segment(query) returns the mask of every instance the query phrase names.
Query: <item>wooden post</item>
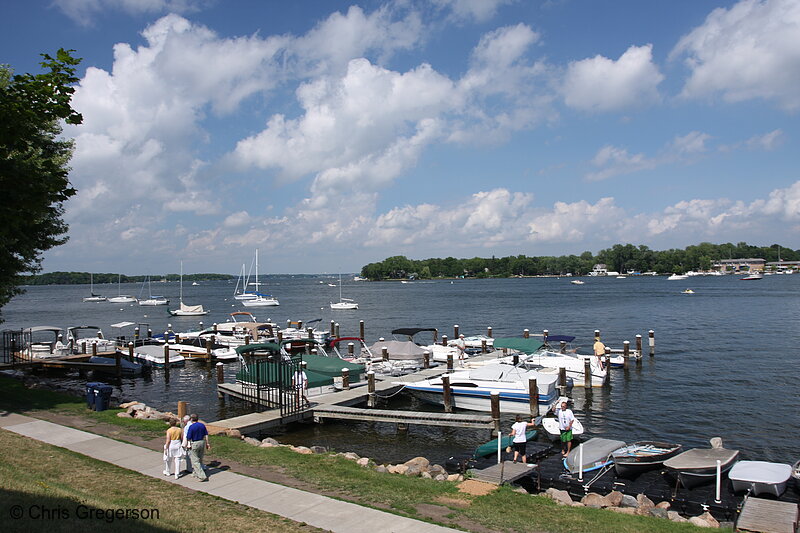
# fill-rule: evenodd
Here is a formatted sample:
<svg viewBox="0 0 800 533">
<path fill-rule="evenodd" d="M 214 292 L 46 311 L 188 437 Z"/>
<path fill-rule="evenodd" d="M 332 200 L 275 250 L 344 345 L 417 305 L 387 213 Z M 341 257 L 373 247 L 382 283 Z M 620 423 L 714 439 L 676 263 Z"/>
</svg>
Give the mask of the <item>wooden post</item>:
<svg viewBox="0 0 800 533">
<path fill-rule="evenodd" d="M 148 328 L 147 333 L 147 338 L 152 338 L 152 329 L 150 328 Z"/>
<path fill-rule="evenodd" d="M 448 351 L 447 356 L 447 368 L 448 372 L 452 372 L 454 367 L 453 366 L 453 353 Z"/>
<path fill-rule="evenodd" d="M 92 356 L 97 356 L 97 343 L 95 342 L 93 342 L 91 352 Z M 86 344 L 85 342 L 84 345 Z"/>
<path fill-rule="evenodd" d="M 549 330 L 545 329 L 543 331 L 543 343 L 547 343 L 547 341 L 549 334 Z"/>
<path fill-rule="evenodd" d="M 442 336 L 442 340 L 441 342 L 442 346 L 447 346 L 448 344 L 448 337 L 445 335 Z"/>
<path fill-rule="evenodd" d="M 444 410 L 448 413 L 452 413 L 453 411 L 451 395 L 450 379 L 448 375 L 444 374 L 442 377 L 443 396 Z"/>
<path fill-rule="evenodd" d="M 128 346 L 128 353 L 129 359 L 132 363 L 134 359 L 134 343 L 129 341 Z"/>
<path fill-rule="evenodd" d="M 218 325 L 216 322 L 212 324 L 212 330 L 216 333 L 218 330 Z"/>
<path fill-rule="evenodd" d="M 336 321 L 332 320 L 330 322 L 330 327 L 329 329 L 330 335 L 335 336 L 335 322 Z"/>
<path fill-rule="evenodd" d="M 306 330 L 307 332 L 307 338 L 310 339 L 314 339 L 313 328 L 309 327 L 308 326 Z"/>
<path fill-rule="evenodd" d="M 342 387 L 345 391 L 350 389 L 349 376 L 349 369 L 347 368 L 342 368 Z"/>
<path fill-rule="evenodd" d="M 539 417 L 538 387 L 536 378 L 529 378 L 529 401 L 531 417 Z"/>
<path fill-rule="evenodd" d="M 596 329 L 594 331 L 594 335 L 595 341 L 600 340 L 601 338 L 600 334 L 600 330 Z"/>
<path fill-rule="evenodd" d="M 281 344 L 283 339 L 283 335 L 282 330 L 278 330 L 277 333 L 277 338 L 278 344 Z"/>
<path fill-rule="evenodd" d="M 354 344 L 353 342 L 349 342 L 347 346 L 348 351 L 348 355 L 350 358 L 354 358 Z"/>
<path fill-rule="evenodd" d="M 251 341 L 251 337 L 249 333 L 245 335 L 244 339 L 244 343 L 245 345 L 249 345 Z"/>
<path fill-rule="evenodd" d="M 562 341 L 564 340 L 560 341 L 560 353 L 564 354 L 565 352 L 566 354 L 566 341 Z"/>
<path fill-rule="evenodd" d="M 117 379 L 120 379 L 122 375 L 121 360 L 121 353 L 118 349 L 115 352 L 115 374 Z"/>
<path fill-rule="evenodd" d="M 494 433 L 499 439 L 500 435 L 500 392 L 495 390 L 491 392 L 490 396 L 491 408 L 491 414 L 494 426 Z"/>
<path fill-rule="evenodd" d="M 426 351 L 425 351 L 423 355 L 423 368 L 427 369 L 430 368 L 430 352 Z"/>
<path fill-rule="evenodd" d="M 137 326 L 134 330 L 134 340 L 138 340 L 140 337 L 140 328 Z"/>
<path fill-rule="evenodd" d="M 641 334 L 637 334 L 636 337 L 636 346 L 637 358 L 638 358 L 642 356 L 642 338 Z"/>
<path fill-rule="evenodd" d="M 592 380 L 591 359 L 584 359 L 584 375 L 585 373 L 584 382 L 584 386 L 586 390 L 590 390 L 592 386 Z"/>
<path fill-rule="evenodd" d="M 630 356 L 630 342 L 626 340 L 624 341 L 623 342 L 623 354 L 624 358 L 627 362 Z"/>
<path fill-rule="evenodd" d="M 176 333 L 174 336 L 174 343 L 176 344 L 180 344 L 181 340 L 180 338 L 180 334 Z"/>
<path fill-rule="evenodd" d="M 177 406 L 177 416 L 182 425 L 184 416 L 188 414 L 188 402 L 184 401 L 178 401 Z"/>
<path fill-rule="evenodd" d="M 488 326 L 487 329 L 487 337 L 492 338 L 493 328 L 490 326 Z"/>
<path fill-rule="evenodd" d="M 384 361 L 388 361 L 389 359 L 389 357 L 388 348 L 384 346 L 384 347 L 381 348 L 382 354 L 382 360 Z"/>
<path fill-rule="evenodd" d="M 523 331 L 523 338 L 528 339 L 530 335 L 529 329 L 525 328 Z"/>
<path fill-rule="evenodd" d="M 297 327 L 298 331 L 302 330 L 303 328 L 303 321 L 301 320 L 300 319 L 297 323 Z"/>
<path fill-rule="evenodd" d="M 374 408 L 376 404 L 375 383 L 375 372 L 371 370 L 367 372 L 368 388 L 368 407 Z"/>
<path fill-rule="evenodd" d="M 359 323 L 359 338 L 363 340 L 365 339 L 365 325 L 364 320 L 360 320 Z"/>
<path fill-rule="evenodd" d="M 649 352 L 650 356 L 654 356 L 655 354 L 655 341 L 654 330 L 650 329 L 648 333 L 649 339 Z"/>
<path fill-rule="evenodd" d="M 481 339 L 481 350 L 482 354 L 486 354 L 488 350 L 487 345 L 487 340 L 485 339 Z"/>
<path fill-rule="evenodd" d="M 453 327 L 454 334 L 453 337 L 454 339 L 458 339 L 459 335 L 459 329 L 460 329 L 458 324 L 455 324 Z"/>
<path fill-rule="evenodd" d="M 215 366 L 216 370 L 216 375 L 217 383 L 220 384 L 224 383 L 224 367 L 222 362 L 218 362 Z"/>
<path fill-rule="evenodd" d="M 559 368 L 559 385 L 562 389 L 562 394 L 564 393 L 563 392 L 566 388 L 567 381 L 566 374 L 566 370 L 564 367 L 560 367 L 562 368 Z"/>
<path fill-rule="evenodd" d="M 340 333 L 340 325 L 341 324 L 337 323 L 335 325 L 335 337 L 338 338 L 341 336 Z"/>
<path fill-rule="evenodd" d="M 515 366 L 519 364 L 519 355 L 518 353 L 514 353 L 512 357 L 512 364 Z"/>
<path fill-rule="evenodd" d="M 170 372 L 169 349 L 169 345 L 165 343 L 164 348 L 164 373 L 165 381 L 168 382 L 169 380 Z"/>
<path fill-rule="evenodd" d="M 608 386 L 610 383 L 611 372 L 610 371 L 611 366 L 610 365 L 610 357 L 607 353 L 604 357 L 604 368 L 606 369 L 606 373 L 604 379 L 604 385 Z"/>
<path fill-rule="evenodd" d="M 210 339 L 206 339 L 205 341 L 206 355 L 205 354 L 206 360 L 211 360 L 212 343 Z"/>
</svg>

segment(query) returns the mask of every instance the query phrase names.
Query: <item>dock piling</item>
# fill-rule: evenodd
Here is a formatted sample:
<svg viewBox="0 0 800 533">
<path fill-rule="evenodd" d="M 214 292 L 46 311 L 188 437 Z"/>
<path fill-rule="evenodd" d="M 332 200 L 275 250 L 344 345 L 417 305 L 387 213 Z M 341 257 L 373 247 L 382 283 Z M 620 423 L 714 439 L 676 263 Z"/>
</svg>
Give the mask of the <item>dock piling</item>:
<svg viewBox="0 0 800 533">
<path fill-rule="evenodd" d="M 375 381 L 375 372 L 371 370 L 367 372 L 368 388 L 368 407 L 374 408 L 376 404 Z"/>
<path fill-rule="evenodd" d="M 177 415 L 179 420 L 182 424 L 183 417 L 188 414 L 188 402 L 184 401 L 178 401 L 177 406 Z"/>
<path fill-rule="evenodd" d="M 93 357 L 96 357 L 97 355 L 97 343 L 93 341 L 92 346 L 91 353 Z M 86 344 L 85 342 L 84 345 Z"/>
<path fill-rule="evenodd" d="M 543 343 L 547 343 L 547 341 L 549 334 L 549 330 L 545 329 L 544 329 L 542 333 L 543 339 Z"/>
<path fill-rule="evenodd" d="M 330 322 L 329 334 L 333 336 L 335 333 L 335 322 L 336 321 L 332 320 Z"/>
<path fill-rule="evenodd" d="M 165 382 L 169 382 L 170 370 L 169 349 L 169 345 L 165 343 L 164 348 L 164 376 Z"/>
<path fill-rule="evenodd" d="M 608 354 L 604 356 L 604 368 L 606 369 L 606 373 L 604 379 L 604 385 L 608 386 L 610 383 L 611 372 L 610 371 L 611 366 L 610 365 L 610 357 Z"/>
<path fill-rule="evenodd" d="M 218 362 L 215 366 L 216 370 L 216 374 L 217 384 L 225 383 L 224 382 L 224 367 L 222 362 Z"/>
<path fill-rule="evenodd" d="M 525 328 L 523 331 L 523 338 L 528 339 L 530 335 L 530 333 L 529 329 Z"/>
<path fill-rule="evenodd" d="M 590 390 L 592 386 L 592 380 L 591 359 L 584 359 L 584 386 L 586 390 Z"/>
<path fill-rule="evenodd" d="M 206 360 L 210 360 L 211 358 L 212 344 L 211 340 L 207 339 L 205 340 L 206 356 L 205 354 Z"/>
<path fill-rule="evenodd" d="M 430 368 L 430 352 L 426 351 L 425 351 L 423 355 L 423 368 L 427 369 Z"/>
<path fill-rule="evenodd" d="M 115 353 L 115 374 L 117 379 L 121 379 L 122 375 L 121 358 L 122 353 L 118 350 L 116 350 Z"/>
<path fill-rule="evenodd" d="M 389 356 L 388 347 L 384 346 L 381 349 L 382 355 L 382 359 L 383 361 L 387 361 L 389 360 Z"/>
<path fill-rule="evenodd" d="M 636 342 L 636 356 L 637 358 L 641 358 L 643 352 L 642 351 L 642 338 L 641 334 L 637 334 L 635 342 Z"/>
<path fill-rule="evenodd" d="M 443 398 L 444 408 L 445 412 L 449 413 L 453 412 L 451 391 L 450 380 L 449 375 L 446 374 L 442 376 Z"/>
<path fill-rule="evenodd" d="M 134 358 L 134 343 L 129 341 L 128 346 L 128 356 L 130 361 L 133 362 Z"/>
<path fill-rule="evenodd" d="M 448 344 L 448 339 L 447 335 L 442 335 L 442 339 L 441 342 L 442 346 L 447 346 Z"/>
<path fill-rule="evenodd" d="M 303 322 L 304 321 L 301 320 L 297 321 L 297 329 L 298 331 L 302 331 L 303 327 Z"/>
<path fill-rule="evenodd" d="M 456 324 L 453 326 L 453 330 L 454 332 L 453 337 L 454 339 L 458 339 L 459 335 L 459 329 L 460 329 L 458 324 Z"/>
<path fill-rule="evenodd" d="M 597 342 L 598 339 L 599 341 L 601 337 L 600 335 L 600 331 L 599 329 L 595 329 L 594 332 L 594 337 Z"/>
<path fill-rule="evenodd" d="M 453 366 L 453 353 L 448 351 L 447 356 L 447 368 L 448 372 L 452 372 L 454 367 Z"/>
<path fill-rule="evenodd" d="M 134 340 L 138 340 L 140 337 L 140 328 L 137 326 L 134 330 Z"/>
<path fill-rule="evenodd" d="M 216 333 L 218 330 L 218 325 L 215 321 L 213 324 L 212 322 L 212 330 Z"/>
<path fill-rule="evenodd" d="M 487 341 L 486 339 L 482 339 L 481 342 L 481 352 L 482 354 L 486 354 L 487 352 Z"/>
<path fill-rule="evenodd" d="M 340 325 L 339 323 L 335 323 L 335 335 L 338 339 L 341 335 L 340 334 Z"/>
<path fill-rule="evenodd" d="M 487 337 L 492 338 L 493 330 L 494 329 L 490 326 L 488 326 L 487 329 Z"/>
<path fill-rule="evenodd" d="M 562 367 L 559 370 L 559 385 L 561 396 L 565 395 L 567 386 L 566 368 Z"/>
<path fill-rule="evenodd" d="M 496 435 L 499 439 L 500 435 L 500 392 L 495 390 L 491 392 L 490 396 L 491 408 L 491 414 L 494 426 L 493 435 Z"/>
<path fill-rule="evenodd" d="M 342 386 L 343 390 L 349 390 L 350 388 L 349 377 L 349 369 L 347 368 L 342 368 L 341 373 L 342 371 Z"/>
<path fill-rule="evenodd" d="M 355 346 L 353 342 L 349 342 L 347 346 L 348 354 L 348 355 L 351 359 L 354 358 L 354 346 Z"/>
<path fill-rule="evenodd" d="M 529 401 L 531 417 L 539 417 L 538 386 L 536 378 L 529 378 Z"/>
<path fill-rule="evenodd" d="M 655 353 L 655 342 L 654 329 L 653 331 L 652 329 L 648 331 L 649 343 L 649 355 L 654 357 Z"/>
<path fill-rule="evenodd" d="M 365 325 L 364 320 L 360 320 L 359 323 L 359 338 L 363 340 L 365 339 Z"/>
</svg>

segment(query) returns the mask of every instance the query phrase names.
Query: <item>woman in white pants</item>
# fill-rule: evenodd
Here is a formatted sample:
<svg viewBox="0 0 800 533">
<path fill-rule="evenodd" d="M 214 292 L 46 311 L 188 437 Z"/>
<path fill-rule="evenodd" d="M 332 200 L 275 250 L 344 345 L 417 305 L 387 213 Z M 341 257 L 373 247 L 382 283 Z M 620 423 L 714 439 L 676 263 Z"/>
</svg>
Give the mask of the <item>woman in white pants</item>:
<svg viewBox="0 0 800 533">
<path fill-rule="evenodd" d="M 170 476 L 170 463 L 174 463 L 174 475 L 176 479 L 180 476 L 180 461 L 184 454 L 182 443 L 182 431 L 177 425 L 177 420 L 171 418 L 170 423 L 170 428 L 167 430 L 163 456 L 164 462 L 164 475 Z"/>
</svg>

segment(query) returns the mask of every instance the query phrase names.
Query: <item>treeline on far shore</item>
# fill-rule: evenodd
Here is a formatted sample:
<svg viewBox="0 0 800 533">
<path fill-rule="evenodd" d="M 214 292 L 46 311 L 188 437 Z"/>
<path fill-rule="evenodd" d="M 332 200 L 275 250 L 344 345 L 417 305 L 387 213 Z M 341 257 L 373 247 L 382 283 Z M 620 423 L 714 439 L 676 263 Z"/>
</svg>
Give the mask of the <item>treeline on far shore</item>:
<svg viewBox="0 0 800 533">
<path fill-rule="evenodd" d="M 87 272 L 53 272 L 34 275 L 20 276 L 20 285 L 62 285 L 89 284 L 91 280 L 96 285 L 111 283 L 142 283 L 149 277 L 147 275 L 126 276 L 115 273 L 95 273 L 91 274 Z M 183 278 L 185 282 L 235 279 L 235 277 L 227 274 L 202 273 L 184 274 Z M 163 275 L 149 275 L 150 280 L 155 283 L 162 281 L 177 282 L 180 278 L 180 274 L 167 274 Z"/>
<path fill-rule="evenodd" d="M 800 250 L 795 250 L 776 244 L 768 246 L 753 246 L 744 242 L 719 244 L 703 242 L 683 249 L 652 250 L 646 245 L 618 244 L 594 254 L 588 251 L 579 255 L 553 256 L 528 256 L 522 255 L 502 257 L 457 259 L 453 257 L 415 260 L 402 256 L 393 256 L 382 261 L 365 265 L 361 270 L 361 276 L 373 280 L 385 279 L 475 277 L 479 278 L 547 275 L 587 275 L 598 264 L 604 264 L 608 270 L 622 273 L 631 272 L 682 273 L 693 270 L 710 271 L 715 261 L 727 259 L 760 258 L 767 262 L 800 260 Z"/>
</svg>

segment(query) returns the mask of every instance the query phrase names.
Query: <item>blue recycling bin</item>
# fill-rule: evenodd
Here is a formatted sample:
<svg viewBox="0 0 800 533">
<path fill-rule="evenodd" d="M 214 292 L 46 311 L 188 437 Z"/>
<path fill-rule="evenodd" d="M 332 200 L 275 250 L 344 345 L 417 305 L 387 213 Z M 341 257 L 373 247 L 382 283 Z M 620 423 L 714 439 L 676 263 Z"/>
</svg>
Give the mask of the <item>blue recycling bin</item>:
<svg viewBox="0 0 800 533">
<path fill-rule="evenodd" d="M 103 411 L 108 409 L 113 389 L 112 387 L 103 383 L 96 383 L 96 387 L 94 388 L 95 398 L 95 411 Z"/>
<path fill-rule="evenodd" d="M 95 410 L 96 396 L 96 388 L 98 385 L 102 385 L 102 383 L 94 382 L 87 382 L 86 387 L 86 397 L 87 407 L 91 410 Z"/>
</svg>

